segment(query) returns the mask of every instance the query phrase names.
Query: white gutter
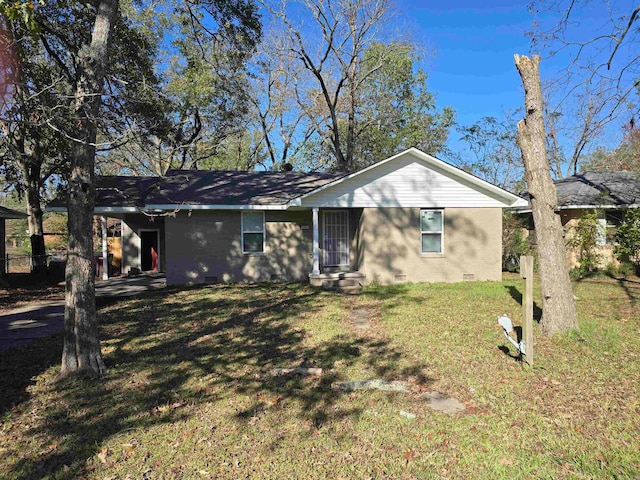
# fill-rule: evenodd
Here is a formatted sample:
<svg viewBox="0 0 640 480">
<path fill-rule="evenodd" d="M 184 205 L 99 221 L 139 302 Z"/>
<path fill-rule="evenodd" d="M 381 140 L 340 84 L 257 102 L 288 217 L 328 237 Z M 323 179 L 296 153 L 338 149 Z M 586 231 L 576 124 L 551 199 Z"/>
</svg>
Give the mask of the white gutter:
<svg viewBox="0 0 640 480">
<path fill-rule="evenodd" d="M 120 213 L 136 213 L 141 211 L 141 209 L 137 207 L 94 207 L 94 214 Z M 67 212 L 67 207 L 45 207 L 45 211 L 52 212 Z"/>
<path fill-rule="evenodd" d="M 279 204 L 275 205 L 271 204 L 265 205 L 210 205 L 188 204 L 150 204 L 145 206 L 144 211 L 155 210 L 167 210 L 171 211 L 176 210 L 287 210 L 290 206 L 287 204 Z"/>
<path fill-rule="evenodd" d="M 565 205 L 557 207 L 556 210 L 586 209 L 614 210 L 630 209 L 635 208 L 640 208 L 640 204 L 628 204 L 626 205 L 599 205 L 601 206 L 593 205 Z M 527 208 L 523 209 L 517 209 L 518 213 L 531 213 L 532 211 L 531 206 L 527 205 Z"/>
</svg>

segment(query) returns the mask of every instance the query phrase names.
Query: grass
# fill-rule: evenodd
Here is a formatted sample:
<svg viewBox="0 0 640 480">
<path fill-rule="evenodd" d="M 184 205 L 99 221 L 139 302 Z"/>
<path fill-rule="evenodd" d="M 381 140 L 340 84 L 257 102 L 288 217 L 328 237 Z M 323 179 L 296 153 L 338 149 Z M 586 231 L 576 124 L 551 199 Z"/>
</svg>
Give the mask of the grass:
<svg viewBox="0 0 640 480">
<path fill-rule="evenodd" d="M 93 479 L 186 478 L 640 478 L 638 382 L 640 378 L 640 282 L 600 278 L 585 280 L 575 285 L 581 330 L 551 339 L 537 335 L 535 368 L 522 367 L 511 356 L 495 318 L 506 311 L 517 325 L 522 322 L 519 301 L 522 282 L 514 275 L 501 282 L 370 287 L 360 297 L 346 297 L 296 284 L 273 285 L 213 286 L 166 291 L 105 306 L 99 312 L 103 351 L 109 371 L 103 382 L 51 382 L 58 370 L 61 338 L 55 337 L 0 354 L 0 449 L 0 478 L 88 478 Z M 334 381 L 376 378 L 408 381 L 413 393 L 343 392 L 330 388 Z M 419 392 L 433 389 L 461 400 L 467 406 L 465 414 L 447 415 L 431 410 Z M 270 377 L 271 367 L 316 366 L 325 369 L 322 377 Z M 355 312 L 364 310 L 372 324 L 366 331 L 354 327 Z M 415 414 L 413 421 L 400 414 L 400 410 Z"/>
</svg>

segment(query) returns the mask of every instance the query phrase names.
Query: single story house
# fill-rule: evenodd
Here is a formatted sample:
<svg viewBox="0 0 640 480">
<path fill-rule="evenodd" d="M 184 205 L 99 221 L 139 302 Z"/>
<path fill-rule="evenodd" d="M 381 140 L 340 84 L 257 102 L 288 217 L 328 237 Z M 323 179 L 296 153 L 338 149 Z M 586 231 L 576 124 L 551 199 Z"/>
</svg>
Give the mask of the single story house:
<svg viewBox="0 0 640 480">
<path fill-rule="evenodd" d="M 602 267 L 615 261 L 614 252 L 613 233 L 622 220 L 627 209 L 640 207 L 640 177 L 636 172 L 622 171 L 587 171 L 556 181 L 555 185 L 557 190 L 558 210 L 568 244 L 572 236 L 572 231 L 579 221 L 581 216 L 587 213 L 597 212 L 599 216 L 598 222 L 599 232 L 597 243 Z M 574 267 L 579 264 L 578 253 L 568 245 L 567 252 L 567 260 L 570 266 Z M 519 209 L 522 214 L 530 214 L 530 207 Z M 534 233 L 533 222 L 529 221 L 529 228 L 530 234 Z"/>
<path fill-rule="evenodd" d="M 323 282 L 340 274 L 354 276 L 361 283 L 374 281 L 384 284 L 399 282 L 457 282 L 465 280 L 501 280 L 502 209 L 527 205 L 523 199 L 414 148 L 350 174 L 286 172 L 193 171 L 171 170 L 163 177 L 99 177 L 95 214 L 122 219 L 122 272 L 157 270 L 165 272 L 168 284 L 178 284 L 277 280 Z"/>
<path fill-rule="evenodd" d="M 5 219 L 18 219 L 27 218 L 26 214 L 7 208 L 0 206 L 0 275 L 6 274 L 6 230 Z"/>
</svg>

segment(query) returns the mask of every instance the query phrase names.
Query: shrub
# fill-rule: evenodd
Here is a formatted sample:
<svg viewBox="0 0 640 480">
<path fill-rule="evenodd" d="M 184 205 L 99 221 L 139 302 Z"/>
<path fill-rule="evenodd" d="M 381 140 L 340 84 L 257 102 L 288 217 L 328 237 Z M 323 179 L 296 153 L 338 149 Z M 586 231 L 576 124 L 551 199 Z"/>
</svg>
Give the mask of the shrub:
<svg viewBox="0 0 640 480">
<path fill-rule="evenodd" d="M 568 243 L 571 247 L 577 250 L 578 256 L 579 266 L 572 271 L 573 276 L 577 278 L 582 278 L 590 275 L 599 270 L 601 255 L 597 252 L 599 233 L 598 220 L 599 216 L 598 211 L 582 214 L 572 231 L 572 235 Z"/>
<path fill-rule="evenodd" d="M 503 215 L 502 250 L 502 267 L 503 271 L 517 272 L 519 269 L 520 255 L 531 254 L 531 248 L 527 239 L 524 235 L 525 223 L 523 219 L 517 214 L 505 211 Z"/>
<path fill-rule="evenodd" d="M 618 227 L 616 231 L 615 238 L 617 245 L 615 251 L 615 255 L 621 263 L 629 263 L 633 265 L 636 273 L 640 273 L 640 209 L 629 209 L 626 212 L 623 220 Z"/>
</svg>

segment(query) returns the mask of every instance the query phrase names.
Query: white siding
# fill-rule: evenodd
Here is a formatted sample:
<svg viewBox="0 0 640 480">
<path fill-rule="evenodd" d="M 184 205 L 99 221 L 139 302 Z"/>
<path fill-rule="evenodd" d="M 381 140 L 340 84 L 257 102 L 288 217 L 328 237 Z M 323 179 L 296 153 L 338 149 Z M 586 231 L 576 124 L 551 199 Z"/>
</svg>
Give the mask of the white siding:
<svg viewBox="0 0 640 480">
<path fill-rule="evenodd" d="M 353 207 L 357 208 L 376 207 L 412 207 L 433 208 L 456 207 L 460 208 L 473 207 L 506 207 L 505 202 L 493 193 L 435 166 L 430 166 L 411 155 L 405 155 L 404 157 L 369 170 L 337 184 L 310 195 L 302 200 L 302 206 L 313 207 Z"/>
</svg>

